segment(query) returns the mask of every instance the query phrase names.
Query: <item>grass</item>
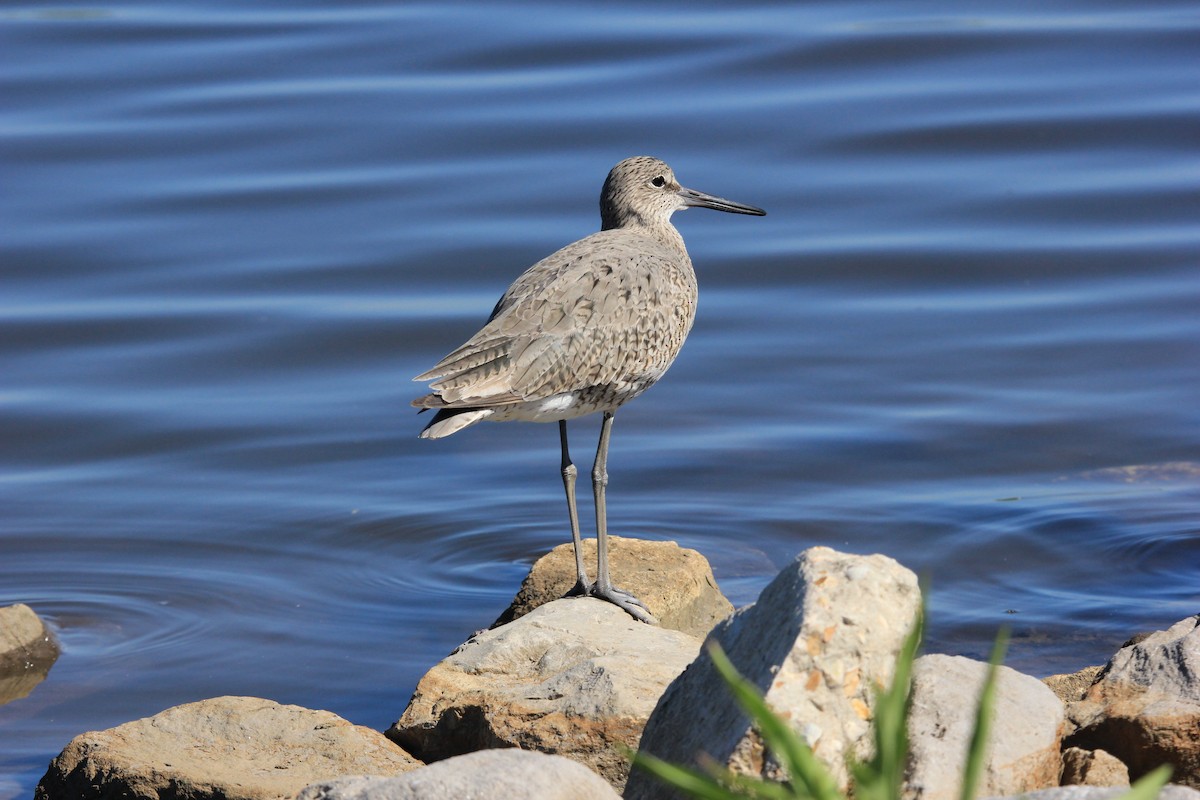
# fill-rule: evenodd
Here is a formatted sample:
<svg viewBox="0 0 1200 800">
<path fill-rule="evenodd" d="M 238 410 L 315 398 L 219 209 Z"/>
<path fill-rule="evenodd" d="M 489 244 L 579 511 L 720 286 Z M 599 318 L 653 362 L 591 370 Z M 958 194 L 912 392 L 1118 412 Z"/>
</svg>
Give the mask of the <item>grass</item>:
<svg viewBox="0 0 1200 800">
<path fill-rule="evenodd" d="M 922 636 L 923 616 L 920 612 L 910 634 L 906 637 L 898 657 L 890 687 L 877 691 L 873 727 L 874 749 L 871 759 L 849 763 L 850 789 L 842 793 L 830 772 L 788 723 L 770 709 L 758 688 L 739 673 L 716 642 L 707 646 L 712 661 L 742 709 L 749 715 L 768 750 L 791 778 L 783 784 L 735 773 L 709 759 L 701 768 L 672 764 L 642 751 L 633 756 L 633 764 L 690 797 L 715 800 L 902 800 L 908 745 L 908 719 L 911 707 L 910 688 L 913 666 Z M 992 719 L 997 673 L 1007 647 L 1008 633 L 1002 630 L 995 641 L 976 712 L 974 726 L 963 771 L 959 800 L 974 800 L 979 786 Z M 1169 779 L 1172 769 L 1165 764 L 1141 778 L 1118 800 L 1153 800 Z"/>
</svg>

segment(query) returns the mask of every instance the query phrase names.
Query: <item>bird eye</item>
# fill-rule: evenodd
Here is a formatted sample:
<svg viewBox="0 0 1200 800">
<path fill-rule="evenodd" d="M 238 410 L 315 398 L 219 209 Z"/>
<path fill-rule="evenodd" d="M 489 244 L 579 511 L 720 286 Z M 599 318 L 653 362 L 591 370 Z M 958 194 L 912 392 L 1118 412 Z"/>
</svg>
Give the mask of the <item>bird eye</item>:
<svg viewBox="0 0 1200 800">
<path fill-rule="evenodd" d="M 666 182 L 665 178 L 662 176 L 657 176 L 651 180 L 651 185 L 657 188 L 660 188 L 664 186 Z"/>
</svg>

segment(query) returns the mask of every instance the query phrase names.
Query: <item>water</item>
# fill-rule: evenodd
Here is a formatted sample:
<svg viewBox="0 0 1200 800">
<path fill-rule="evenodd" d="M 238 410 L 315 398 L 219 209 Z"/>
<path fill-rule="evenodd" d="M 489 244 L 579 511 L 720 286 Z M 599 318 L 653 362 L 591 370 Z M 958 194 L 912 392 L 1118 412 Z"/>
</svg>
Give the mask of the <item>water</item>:
<svg viewBox="0 0 1200 800">
<path fill-rule="evenodd" d="M 242 693 L 329 710 L 378 729 L 395 720 L 424 670 L 505 608 L 532 559 L 567 538 L 554 425 L 483 425 L 441 442 L 418 441 L 410 380 L 473 332 L 508 282 L 536 259 L 596 228 L 599 185 L 614 162 L 642 152 L 666 158 L 686 185 L 768 208 L 763 220 L 693 210 L 677 216 L 701 278 L 699 321 L 670 375 L 616 417 L 610 464 L 610 523 L 614 533 L 674 540 L 705 553 L 730 598 L 745 604 L 801 549 L 816 544 L 890 555 L 927 575 L 933 587 L 931 649 L 981 656 L 999 624 L 1013 625 L 1011 664 L 1039 676 L 1101 662 L 1133 631 L 1163 627 L 1198 610 L 1200 596 L 1200 14 L 1191 3 L 695 4 L 679 11 L 645 5 L 257 4 L 8 5 L 0 15 L 0 282 L 0 603 L 28 602 L 55 625 L 65 650 L 45 684 L 0 711 L 0 797 L 27 797 L 51 758 L 73 737 L 204 697 Z M 598 424 L 572 424 L 574 451 L 585 473 Z"/>
</svg>

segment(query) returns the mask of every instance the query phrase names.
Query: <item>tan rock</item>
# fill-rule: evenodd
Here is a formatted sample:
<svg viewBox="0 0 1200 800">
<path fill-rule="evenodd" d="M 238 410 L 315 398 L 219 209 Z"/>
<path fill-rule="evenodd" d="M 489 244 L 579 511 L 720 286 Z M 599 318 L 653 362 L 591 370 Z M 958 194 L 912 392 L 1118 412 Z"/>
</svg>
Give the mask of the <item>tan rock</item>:
<svg viewBox="0 0 1200 800">
<path fill-rule="evenodd" d="M 394 778 L 362 777 L 337 779 L 312 785 L 302 792 L 296 800 L 457 800 L 471 798 L 497 798 L 501 800 L 620 800 L 619 795 L 607 782 L 580 764 L 564 757 L 514 749 L 480 751 L 447 759 Z"/>
<path fill-rule="evenodd" d="M 715 624 L 733 612 L 733 606 L 719 590 L 708 561 L 697 551 L 680 547 L 673 541 L 660 542 L 609 536 L 610 570 L 617 585 L 642 600 L 665 628 L 681 631 L 702 639 Z M 555 548 L 535 562 L 512 603 L 492 627 L 507 623 L 550 601 L 560 599 L 575 586 L 576 578 L 573 546 L 569 542 Z M 596 544 L 593 538 L 584 541 L 585 563 L 593 580 L 596 558 Z"/>
<path fill-rule="evenodd" d="M 1099 675 L 1102 670 L 1102 666 L 1088 666 L 1074 673 L 1059 674 L 1048 676 L 1041 680 L 1065 703 L 1069 703 L 1081 700 Z"/>
<path fill-rule="evenodd" d="M 422 765 L 376 731 L 353 725 L 335 714 L 248 697 L 220 697 L 170 708 L 154 716 L 76 737 L 53 762 L 35 791 L 37 800 L 82 800 L 113 797 L 153 800 L 263 800 L 292 797 L 311 782 L 339 776 L 364 774 L 397 775 Z"/>
<path fill-rule="evenodd" d="M 910 800 L 956 800 L 960 794 L 962 775 L 980 696 L 988 665 L 959 656 L 925 655 L 915 662 L 912 689 L 912 705 L 909 721 L 910 752 L 906 769 L 904 797 Z M 1064 710 L 1063 704 L 1043 682 L 1002 666 L 998 671 L 991 732 L 978 787 L 979 795 L 1008 795 L 1057 786 L 1061 769 L 1060 744 Z"/>
<path fill-rule="evenodd" d="M 29 606 L 21 604 L 0 608 L 0 705 L 26 696 L 43 680 L 59 655 L 59 647 L 51 631 Z"/>
<path fill-rule="evenodd" d="M 754 605 L 741 609 L 714 629 L 709 638 L 721 644 L 738 670 L 766 692 L 766 700 L 797 729 L 844 786 L 848 780 L 845 765 L 847 755 L 865 755 L 868 746 L 874 687 L 890 682 L 897 654 L 916 617 L 920 598 L 915 574 L 882 555 L 856 556 L 817 546 L 804 552 L 766 587 Z M 696 764 L 702 753 L 742 774 L 782 780 L 779 766 L 764 756 L 762 744 L 714 668 L 706 651 L 668 688 L 645 729 L 641 750 L 671 762 Z M 627 800 L 647 800 L 673 796 L 640 770 L 632 775 L 624 793 Z"/>
<path fill-rule="evenodd" d="M 1165 762 L 1174 766 L 1172 782 L 1200 789 L 1200 619 L 1199 615 L 1180 621 L 1167 630 L 1154 633 L 1119 650 L 1106 666 L 1083 700 L 1072 704 L 1069 712 L 1080 728 L 1068 738 L 1067 744 L 1091 750 L 1102 749 L 1117 757 L 1128 767 L 1131 778 L 1135 780 Z"/>
<path fill-rule="evenodd" d="M 1111 786 L 1130 786 L 1128 769 L 1119 759 L 1102 750 L 1086 750 L 1075 747 L 1068 747 L 1063 751 L 1062 758 L 1063 767 L 1060 781 L 1062 785 Z"/>
<path fill-rule="evenodd" d="M 509 624 L 478 634 L 424 675 L 404 713 L 386 735 L 423 760 L 434 761 L 481 749 L 512 747 L 564 755 L 588 766 L 619 789 L 627 778 L 629 762 L 617 745 L 636 748 L 643 727 L 663 690 L 697 655 L 701 641 L 684 633 L 639 623 L 615 605 L 586 597 L 547 603 Z"/>
</svg>

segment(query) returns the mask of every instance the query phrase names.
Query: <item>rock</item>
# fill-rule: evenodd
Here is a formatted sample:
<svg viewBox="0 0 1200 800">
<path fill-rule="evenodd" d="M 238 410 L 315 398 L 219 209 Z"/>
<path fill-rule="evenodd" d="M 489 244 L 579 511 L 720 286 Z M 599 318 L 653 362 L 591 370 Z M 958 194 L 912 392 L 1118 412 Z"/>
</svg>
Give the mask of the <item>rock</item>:
<svg viewBox="0 0 1200 800">
<path fill-rule="evenodd" d="M 1093 750 L 1104 749 L 1126 764 L 1134 781 L 1163 762 L 1175 767 L 1171 781 L 1200 789 L 1200 616 L 1193 616 L 1120 649 L 1106 666 L 1083 700 L 1071 705 L 1069 712 L 1080 728 L 1067 739 L 1067 745 Z"/>
<path fill-rule="evenodd" d="M 910 752 L 906 772 L 904 797 L 910 800 L 957 800 L 978 703 L 988 665 L 959 656 L 929 655 L 918 658 L 914 666 L 911 713 L 909 719 Z M 1042 681 L 1002 666 L 998 671 L 991 735 L 978 787 L 979 795 L 1007 795 L 1058 786 L 1061 767 L 1060 744 L 1064 705 Z"/>
<path fill-rule="evenodd" d="M 844 787 L 847 781 L 846 756 L 867 754 L 874 686 L 891 682 L 895 658 L 918 613 L 920 598 L 915 575 L 888 557 L 847 555 L 820 546 L 805 551 L 766 587 L 757 601 L 716 626 L 708 639 L 719 643 L 742 674 L 765 691 L 767 702 L 794 725 Z M 696 764 L 702 752 L 739 773 L 782 780 L 780 768 L 764 757 L 762 743 L 715 670 L 706 651 L 668 688 L 645 729 L 641 750 L 674 763 Z M 624 795 L 629 800 L 676 796 L 639 770 L 631 776 Z"/>
<path fill-rule="evenodd" d="M 660 542 L 609 536 L 610 569 L 616 583 L 642 600 L 664 628 L 679 630 L 702 640 L 715 624 L 731 614 L 734 607 L 718 588 L 708 561 L 697 551 L 680 547 L 673 541 Z M 508 623 L 545 603 L 562 598 L 574 587 L 576 580 L 573 546 L 569 542 L 555 548 L 535 562 L 509 608 L 493 623 L 493 627 Z M 593 538 L 584 541 L 585 564 L 593 578 L 596 559 L 596 544 Z"/>
<path fill-rule="evenodd" d="M 1042 679 L 1045 684 L 1065 703 L 1071 703 L 1082 699 L 1102 670 L 1102 666 L 1090 666 L 1074 673 L 1052 675 Z"/>
<path fill-rule="evenodd" d="M 1072 785 L 1045 789 L 1012 796 L 1003 800 L 1116 800 L 1128 791 L 1128 787 L 1110 787 L 1078 786 Z M 1168 783 L 1158 794 L 1157 800 L 1200 800 L 1200 791 Z M 985 798 L 985 800 L 1001 800 L 1001 798 Z"/>
<path fill-rule="evenodd" d="M 26 696 L 44 679 L 59 655 L 58 644 L 50 630 L 29 606 L 21 604 L 0 608 L 0 705 Z"/>
<path fill-rule="evenodd" d="M 1123 762 L 1103 750 L 1090 751 L 1075 747 L 1070 747 L 1063 751 L 1062 758 L 1063 767 L 1060 781 L 1061 785 L 1112 786 L 1130 786 L 1128 770 Z"/>
<path fill-rule="evenodd" d="M 1200 682 L 1196 678 L 1200 663 L 1200 614 L 1182 620 L 1168 629 L 1133 639 L 1110 660 L 1089 692 L 1089 699 L 1100 697 L 1124 698 L 1137 689 L 1181 698 L 1190 702 L 1200 703 Z"/>
<path fill-rule="evenodd" d="M 393 778 L 363 777 L 341 778 L 312 785 L 300 793 L 297 800 L 445 800 L 449 798 L 501 798 L 505 800 L 619 800 L 619 796 L 609 784 L 581 764 L 563 757 L 515 749 L 482 750 L 448 759 Z"/>
<path fill-rule="evenodd" d="M 31 662 L 54 661 L 59 653 L 59 647 L 52 633 L 36 613 L 28 605 L 17 604 L 0 608 L 0 669 L 7 671 L 14 666 L 23 669 Z"/>
<path fill-rule="evenodd" d="M 575 598 L 548 603 L 509 624 L 478 634 L 423 676 L 403 716 L 387 732 L 387 736 L 425 761 L 435 761 L 486 748 L 518 748 L 564 755 L 591 768 L 619 790 L 626 778 L 630 764 L 617 745 L 636 748 L 643 727 L 663 690 L 697 655 L 701 642 L 683 633 L 639 623 L 615 605 L 589 598 Z"/>
<path fill-rule="evenodd" d="M 260 800 L 289 797 L 314 781 L 345 775 L 368 774 L 397 775 L 422 765 L 377 732 L 352 724 L 334 714 L 250 697 L 220 697 L 170 708 L 154 716 L 77 737 L 54 760 L 36 790 L 36 800 L 84 800 L 113 797 L 160 800 L 218 800 Z"/>
</svg>

